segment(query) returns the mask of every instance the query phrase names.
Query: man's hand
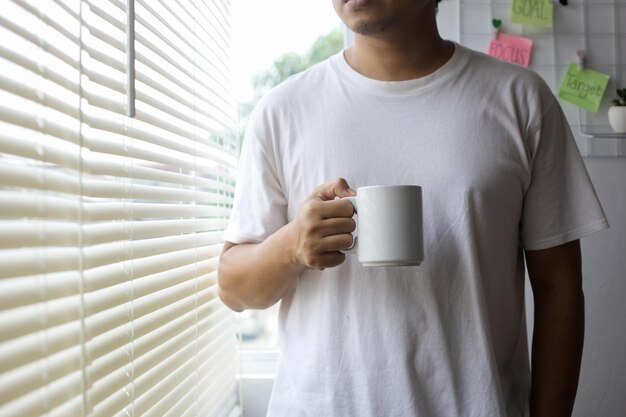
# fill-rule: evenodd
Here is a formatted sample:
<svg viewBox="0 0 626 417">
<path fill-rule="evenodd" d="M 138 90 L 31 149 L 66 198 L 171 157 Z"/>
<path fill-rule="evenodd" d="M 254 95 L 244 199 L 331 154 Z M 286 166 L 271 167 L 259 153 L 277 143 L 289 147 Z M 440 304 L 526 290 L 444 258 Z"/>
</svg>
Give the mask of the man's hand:
<svg viewBox="0 0 626 417">
<path fill-rule="evenodd" d="M 345 179 L 340 178 L 334 181 L 325 183 L 317 187 L 301 206 L 296 217 L 290 225 L 294 238 L 293 255 L 297 262 L 309 268 L 322 269 L 339 265 L 345 260 L 345 254 L 339 251 L 348 248 L 353 244 L 353 238 L 351 234 L 356 228 L 356 224 L 352 217 L 354 213 L 354 209 L 351 203 L 345 200 L 337 200 L 337 198 L 357 195 L 349 186 Z"/>
<path fill-rule="evenodd" d="M 351 190 L 344 179 L 339 179 L 318 186 L 301 206 L 294 220 L 277 231 L 261 243 L 250 243 L 234 244 L 226 241 L 219 263 L 219 295 L 223 302 L 234 310 L 241 311 L 248 308 L 261 309 L 271 306 L 283 296 L 305 267 L 321 269 L 336 266 L 344 261 L 345 255 L 338 251 L 352 246 L 352 237 L 350 233 L 356 228 L 352 216 L 354 212 L 351 202 L 334 199 L 337 197 L 355 196 L 355 192 Z"/>
</svg>

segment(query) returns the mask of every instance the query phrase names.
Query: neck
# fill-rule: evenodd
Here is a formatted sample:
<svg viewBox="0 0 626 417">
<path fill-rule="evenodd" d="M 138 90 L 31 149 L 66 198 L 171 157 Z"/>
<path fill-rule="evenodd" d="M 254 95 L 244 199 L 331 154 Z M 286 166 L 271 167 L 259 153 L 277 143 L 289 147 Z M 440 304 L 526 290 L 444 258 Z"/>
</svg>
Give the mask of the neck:
<svg viewBox="0 0 626 417">
<path fill-rule="evenodd" d="M 434 13 L 431 20 L 412 25 L 409 29 L 375 35 L 367 35 L 355 34 L 354 45 L 345 51 L 345 58 L 349 65 L 358 72 L 369 78 L 385 81 L 400 81 L 419 78 L 431 74 L 448 61 L 454 52 L 454 45 L 442 39 L 437 31 Z"/>
</svg>

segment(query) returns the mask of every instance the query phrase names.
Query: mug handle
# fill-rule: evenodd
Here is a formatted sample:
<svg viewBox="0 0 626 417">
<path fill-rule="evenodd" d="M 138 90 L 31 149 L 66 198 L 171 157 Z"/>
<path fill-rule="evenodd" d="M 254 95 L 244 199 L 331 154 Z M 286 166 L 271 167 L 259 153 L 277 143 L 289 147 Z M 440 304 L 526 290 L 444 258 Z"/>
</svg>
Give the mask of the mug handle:
<svg viewBox="0 0 626 417">
<path fill-rule="evenodd" d="M 358 245 L 358 236 L 354 236 L 352 246 L 346 249 L 339 251 L 345 254 L 355 254 L 357 253 Z M 343 197 L 339 198 L 342 200 L 346 200 L 350 202 L 354 208 L 355 215 L 357 212 L 357 198 L 355 197 L 349 196 L 351 197 Z"/>
</svg>

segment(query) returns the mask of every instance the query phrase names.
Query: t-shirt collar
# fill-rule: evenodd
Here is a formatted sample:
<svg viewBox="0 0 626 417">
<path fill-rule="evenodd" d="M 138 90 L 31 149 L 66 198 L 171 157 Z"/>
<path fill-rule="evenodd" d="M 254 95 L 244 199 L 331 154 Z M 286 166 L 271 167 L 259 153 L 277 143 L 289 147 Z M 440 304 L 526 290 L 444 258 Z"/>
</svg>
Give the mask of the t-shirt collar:
<svg viewBox="0 0 626 417">
<path fill-rule="evenodd" d="M 341 77 L 361 89 L 375 94 L 390 95 L 398 95 L 413 94 L 424 91 L 449 79 L 461 71 L 462 64 L 465 60 L 467 53 L 466 49 L 454 41 L 453 43 L 455 47 L 453 55 L 445 64 L 429 75 L 415 79 L 399 81 L 385 81 L 369 78 L 354 70 L 347 62 L 344 54 L 345 50 L 340 52 L 331 58 L 331 65 L 340 73 Z"/>
</svg>

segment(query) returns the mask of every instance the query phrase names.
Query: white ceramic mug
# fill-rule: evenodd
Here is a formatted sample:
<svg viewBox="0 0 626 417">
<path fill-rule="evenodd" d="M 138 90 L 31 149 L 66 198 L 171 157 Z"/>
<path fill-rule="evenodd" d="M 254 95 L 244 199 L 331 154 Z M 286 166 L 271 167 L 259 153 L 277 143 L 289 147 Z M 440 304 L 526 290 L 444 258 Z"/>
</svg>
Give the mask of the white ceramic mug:
<svg viewBox="0 0 626 417">
<path fill-rule="evenodd" d="M 357 196 L 344 198 L 352 203 L 355 208 L 358 233 L 352 248 L 342 251 L 346 253 L 356 253 L 360 262 L 365 266 L 419 266 L 423 259 L 422 191 L 420 186 L 410 185 L 361 186 L 357 190 Z"/>
</svg>

